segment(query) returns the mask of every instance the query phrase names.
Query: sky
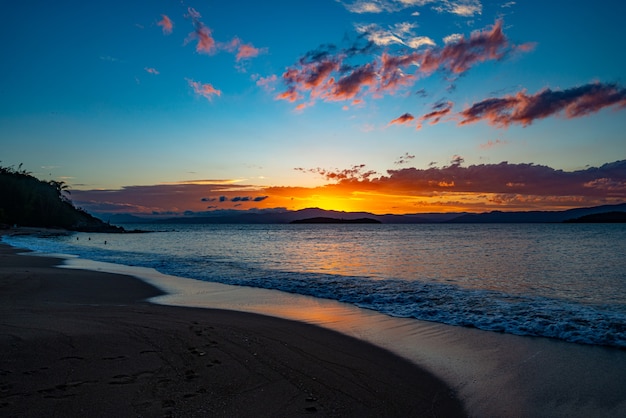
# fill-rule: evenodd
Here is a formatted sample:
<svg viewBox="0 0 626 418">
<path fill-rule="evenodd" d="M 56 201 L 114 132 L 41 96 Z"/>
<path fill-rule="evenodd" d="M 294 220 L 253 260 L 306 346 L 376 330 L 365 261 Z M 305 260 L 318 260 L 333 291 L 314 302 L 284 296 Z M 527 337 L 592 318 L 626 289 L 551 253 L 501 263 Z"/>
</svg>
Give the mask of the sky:
<svg viewBox="0 0 626 418">
<path fill-rule="evenodd" d="M 3 22 L 0 26 L 0 166 L 22 166 L 41 180 L 65 181 L 76 205 L 97 214 L 129 213 L 161 216 L 190 215 L 219 210 L 295 210 L 309 207 L 378 213 L 477 212 L 496 210 L 555 210 L 626 202 L 626 56 L 624 50 L 626 3 L 613 1 L 361 0 L 272 0 L 268 1 L 168 0 L 112 0 L 105 2 L 24 0 L 3 3 Z"/>
</svg>

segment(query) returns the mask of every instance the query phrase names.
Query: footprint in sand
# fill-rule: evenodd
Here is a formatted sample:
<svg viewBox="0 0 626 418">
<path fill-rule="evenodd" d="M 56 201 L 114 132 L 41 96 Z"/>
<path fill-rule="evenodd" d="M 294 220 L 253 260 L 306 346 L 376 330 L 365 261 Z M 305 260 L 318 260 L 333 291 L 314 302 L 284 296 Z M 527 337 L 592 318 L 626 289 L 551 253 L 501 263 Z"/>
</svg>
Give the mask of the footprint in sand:
<svg viewBox="0 0 626 418">
<path fill-rule="evenodd" d="M 188 350 L 193 354 L 197 355 L 201 357 L 206 355 L 206 352 L 202 351 L 195 347 L 188 347 Z"/>
</svg>

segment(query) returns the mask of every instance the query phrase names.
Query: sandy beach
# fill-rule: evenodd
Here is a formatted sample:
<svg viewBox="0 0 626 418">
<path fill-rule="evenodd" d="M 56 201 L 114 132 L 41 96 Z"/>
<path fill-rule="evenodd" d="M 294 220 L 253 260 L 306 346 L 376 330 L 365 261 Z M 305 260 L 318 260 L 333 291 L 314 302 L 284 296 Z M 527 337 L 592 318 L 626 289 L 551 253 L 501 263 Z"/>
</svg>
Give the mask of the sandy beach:
<svg viewBox="0 0 626 418">
<path fill-rule="evenodd" d="M 55 268 L 62 259 L 17 255 L 17 250 L 0 243 L 0 349 L 3 354 L 0 363 L 0 415 L 8 417 L 99 416 L 189 417 L 200 416 L 417 416 L 450 417 L 466 415 L 461 404 L 450 388 L 430 373 L 386 350 L 334 331 L 304 323 L 242 312 L 157 305 L 144 301 L 161 293 L 158 289 L 133 277 L 94 271 Z"/>
</svg>

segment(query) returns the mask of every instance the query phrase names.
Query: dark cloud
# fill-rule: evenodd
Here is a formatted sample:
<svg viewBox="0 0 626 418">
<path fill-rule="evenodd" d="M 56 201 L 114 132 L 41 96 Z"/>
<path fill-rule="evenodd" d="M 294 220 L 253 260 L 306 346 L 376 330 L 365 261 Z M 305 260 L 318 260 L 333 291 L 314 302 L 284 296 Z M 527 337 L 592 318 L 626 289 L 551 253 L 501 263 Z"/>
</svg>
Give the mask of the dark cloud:
<svg viewBox="0 0 626 418">
<path fill-rule="evenodd" d="M 512 124 L 530 125 L 533 121 L 562 113 L 568 118 L 576 118 L 597 112 L 606 107 L 616 106 L 620 108 L 626 107 L 626 89 L 613 83 L 591 83 L 585 85 L 564 90 L 556 90 L 546 89 L 534 95 L 528 95 L 523 91 L 513 95 L 509 95 L 499 98 L 490 98 L 474 104 L 460 113 L 462 120 L 458 123 L 461 125 L 473 123 L 482 120 L 499 127 L 507 127 Z"/>
<path fill-rule="evenodd" d="M 407 163 L 411 160 L 415 158 L 415 155 L 412 155 L 407 152 L 402 156 L 398 158 L 399 159 L 394 162 L 395 165 L 402 165 Z"/>
<path fill-rule="evenodd" d="M 442 118 L 450 113 L 454 104 L 450 101 L 443 101 L 436 103 L 433 107 L 433 111 L 426 114 L 420 117 L 417 125 L 418 129 L 421 128 L 423 122 L 430 121 L 430 124 L 435 124 L 439 122 Z"/>
<path fill-rule="evenodd" d="M 461 192 L 517 194 L 551 196 L 593 196 L 626 199 L 626 160 L 618 161 L 600 167 L 568 172 L 534 164 L 512 164 L 508 163 L 472 165 L 468 167 L 462 167 L 463 159 L 456 155 L 450 165 L 442 168 L 432 167 L 427 169 L 407 168 L 387 171 L 388 175 L 372 180 L 378 187 L 413 193 L 442 190 Z"/>
<path fill-rule="evenodd" d="M 330 169 L 317 168 L 311 169 L 295 168 L 295 170 L 305 172 L 317 174 L 322 176 L 328 180 L 332 181 L 357 180 L 366 180 L 377 174 L 374 170 L 365 170 L 366 166 L 364 163 L 359 165 L 355 165 L 348 169 L 341 170 L 337 169 L 329 170 Z"/>
</svg>

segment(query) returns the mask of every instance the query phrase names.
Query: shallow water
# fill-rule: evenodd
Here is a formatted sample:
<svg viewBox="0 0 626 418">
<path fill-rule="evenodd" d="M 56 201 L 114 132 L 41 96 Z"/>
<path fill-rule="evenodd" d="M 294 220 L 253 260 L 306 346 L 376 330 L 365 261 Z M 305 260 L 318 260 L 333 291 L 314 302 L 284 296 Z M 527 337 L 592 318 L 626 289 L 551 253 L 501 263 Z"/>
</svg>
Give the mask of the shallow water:
<svg viewBox="0 0 626 418">
<path fill-rule="evenodd" d="M 43 239 L 25 236 L 5 237 L 7 243 L 40 251 L 73 254 L 89 259 L 154 268 L 163 273 L 206 281 L 273 289 L 345 302 L 389 315 L 520 335 L 543 336 L 588 344 L 626 347 L 626 225 L 525 224 L 417 225 L 341 225 L 177 225 L 171 230 L 146 234 L 100 235 L 81 233 Z M 162 230 L 162 225 L 137 225 L 132 227 Z"/>
</svg>

